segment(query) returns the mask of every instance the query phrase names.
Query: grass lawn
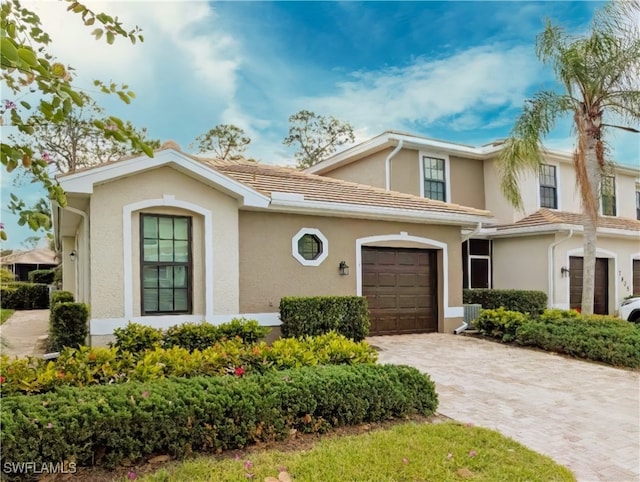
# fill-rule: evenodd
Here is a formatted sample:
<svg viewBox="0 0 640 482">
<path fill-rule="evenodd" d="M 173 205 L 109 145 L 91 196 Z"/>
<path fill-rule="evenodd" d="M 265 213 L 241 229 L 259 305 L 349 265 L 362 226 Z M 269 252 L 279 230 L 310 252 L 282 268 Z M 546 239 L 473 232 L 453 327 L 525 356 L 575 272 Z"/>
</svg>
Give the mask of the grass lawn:
<svg viewBox="0 0 640 482">
<path fill-rule="evenodd" d="M 0 325 L 4 323 L 15 311 L 16 310 L 4 309 L 0 309 Z"/>
<path fill-rule="evenodd" d="M 364 434 L 324 438 L 308 450 L 285 451 L 271 450 L 247 452 L 236 458 L 200 457 L 168 465 L 154 473 L 135 479 L 149 482 L 188 481 L 278 481 L 278 480 L 338 482 L 347 481 L 464 481 L 575 481 L 569 470 L 557 464 L 549 458 L 532 451 L 494 431 L 452 422 L 433 424 L 403 423 L 388 429 L 372 431 Z"/>
</svg>

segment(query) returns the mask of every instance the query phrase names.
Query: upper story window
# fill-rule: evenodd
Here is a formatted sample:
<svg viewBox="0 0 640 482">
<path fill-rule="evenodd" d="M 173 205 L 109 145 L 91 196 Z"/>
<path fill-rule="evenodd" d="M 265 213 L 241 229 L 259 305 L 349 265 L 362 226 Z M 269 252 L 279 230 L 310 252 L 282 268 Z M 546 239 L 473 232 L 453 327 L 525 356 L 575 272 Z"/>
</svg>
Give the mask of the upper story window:
<svg viewBox="0 0 640 482">
<path fill-rule="evenodd" d="M 540 186 L 540 207 L 558 209 L 557 184 L 556 166 L 544 164 L 540 166 L 539 178 Z"/>
<path fill-rule="evenodd" d="M 616 202 L 615 181 L 615 177 L 611 176 L 603 176 L 601 183 L 601 192 L 602 214 L 608 216 L 616 216 Z"/>
<path fill-rule="evenodd" d="M 146 315 L 184 313 L 191 313 L 192 300 L 191 285 L 191 218 L 182 216 L 140 214 L 141 246 L 141 314 Z"/>
<path fill-rule="evenodd" d="M 636 191 L 636 219 L 639 220 L 640 220 L 640 191 Z"/>
<path fill-rule="evenodd" d="M 436 200 L 446 201 L 446 183 L 445 160 L 446 159 L 428 156 L 423 156 L 424 182 L 424 197 Z"/>
</svg>

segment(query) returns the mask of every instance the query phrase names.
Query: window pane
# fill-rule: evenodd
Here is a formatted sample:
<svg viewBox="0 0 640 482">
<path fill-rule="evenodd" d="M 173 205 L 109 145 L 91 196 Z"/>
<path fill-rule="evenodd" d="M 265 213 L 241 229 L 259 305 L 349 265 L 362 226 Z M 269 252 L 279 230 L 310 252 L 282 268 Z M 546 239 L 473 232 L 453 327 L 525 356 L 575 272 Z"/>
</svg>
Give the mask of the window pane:
<svg viewBox="0 0 640 482">
<path fill-rule="evenodd" d="M 149 240 L 145 239 L 143 244 L 144 248 L 144 261 L 158 261 L 158 248 L 157 241 L 153 239 Z"/>
<path fill-rule="evenodd" d="M 471 288 L 489 288 L 489 259 L 477 259 L 471 258 Z"/>
<path fill-rule="evenodd" d="M 490 255 L 490 240 L 474 239 L 470 239 L 470 254 L 475 255 Z"/>
<path fill-rule="evenodd" d="M 144 231 L 143 238 L 157 238 L 157 217 L 142 216 L 143 224 L 143 233 Z"/>
<path fill-rule="evenodd" d="M 173 289 L 159 289 L 159 311 L 164 312 L 170 312 L 174 311 L 173 306 Z"/>
<path fill-rule="evenodd" d="M 173 261 L 173 240 L 159 240 L 159 261 Z"/>
<path fill-rule="evenodd" d="M 158 275 L 156 267 L 144 267 L 143 274 L 143 287 L 148 288 L 156 288 L 158 285 Z"/>
<path fill-rule="evenodd" d="M 167 217 L 159 217 L 159 237 L 162 239 L 173 239 L 173 218 Z"/>
<path fill-rule="evenodd" d="M 158 269 L 158 277 L 159 287 L 164 288 L 169 288 L 173 286 L 173 266 L 159 266 Z"/>
<path fill-rule="evenodd" d="M 181 288 L 187 288 L 187 268 L 184 266 L 174 266 L 173 269 L 174 278 L 173 279 L 173 283 L 174 287 Z"/>
<path fill-rule="evenodd" d="M 322 244 L 320 240 L 314 235 L 306 234 L 300 238 L 298 242 L 298 252 L 304 259 L 311 260 L 317 259 L 317 257 L 321 254 L 322 250 Z"/>
<path fill-rule="evenodd" d="M 174 239 L 181 240 L 188 240 L 188 219 L 184 218 L 174 218 Z"/>
<path fill-rule="evenodd" d="M 174 253 L 176 262 L 188 262 L 189 256 L 189 249 L 188 241 L 174 241 Z"/>
<path fill-rule="evenodd" d="M 147 312 L 149 311 L 151 312 L 158 311 L 158 304 L 157 300 L 158 296 L 158 290 L 154 289 L 144 289 L 143 300 L 143 311 Z"/>
<path fill-rule="evenodd" d="M 186 289 L 175 289 L 174 292 L 174 311 L 188 311 L 188 298 Z"/>
</svg>

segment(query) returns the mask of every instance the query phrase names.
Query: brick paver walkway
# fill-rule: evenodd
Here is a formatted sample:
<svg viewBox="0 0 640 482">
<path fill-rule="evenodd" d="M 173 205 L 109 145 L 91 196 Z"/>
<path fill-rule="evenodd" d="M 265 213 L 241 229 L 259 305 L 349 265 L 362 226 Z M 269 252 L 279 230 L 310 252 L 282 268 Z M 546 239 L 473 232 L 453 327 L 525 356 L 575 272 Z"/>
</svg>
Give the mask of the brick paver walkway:
<svg viewBox="0 0 640 482">
<path fill-rule="evenodd" d="M 45 348 L 41 339 L 43 336 L 47 335 L 49 327 L 49 310 L 25 310 L 23 311 L 16 311 L 4 324 L 0 326 L 0 334 L 7 345 L 1 348 L 1 353 L 7 355 L 27 356 L 32 355 L 41 355 L 45 353 Z"/>
<path fill-rule="evenodd" d="M 367 341 L 381 349 L 379 362 L 411 365 L 430 375 L 435 382 L 440 399 L 439 412 L 454 419 L 497 430 L 536 451 L 547 455 L 571 470 L 580 481 L 640 482 L 640 373 L 567 358 L 538 351 L 504 345 L 470 337 L 442 334 L 371 337 Z"/>
</svg>

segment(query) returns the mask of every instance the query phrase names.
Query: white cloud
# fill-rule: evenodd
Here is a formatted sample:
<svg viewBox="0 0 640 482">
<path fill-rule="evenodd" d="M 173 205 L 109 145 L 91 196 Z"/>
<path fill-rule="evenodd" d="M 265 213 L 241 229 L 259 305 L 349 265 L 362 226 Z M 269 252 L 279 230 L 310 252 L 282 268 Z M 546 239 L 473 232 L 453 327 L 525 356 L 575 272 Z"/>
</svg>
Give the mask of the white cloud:
<svg viewBox="0 0 640 482">
<path fill-rule="evenodd" d="M 525 93 L 538 73 L 539 66 L 529 47 L 515 47 L 503 49 L 497 46 L 482 46 L 459 52 L 449 57 L 436 60 L 420 58 L 407 67 L 392 67 L 376 71 L 352 73 L 352 79 L 337 85 L 338 93 L 330 96 L 301 98 L 298 102 L 299 106 L 350 121 L 354 125 L 378 132 L 392 127 L 401 127 L 416 123 L 427 124 L 458 117 L 453 128 L 475 129 L 483 127 L 485 121 L 482 114 L 490 111 L 521 106 Z"/>
</svg>

